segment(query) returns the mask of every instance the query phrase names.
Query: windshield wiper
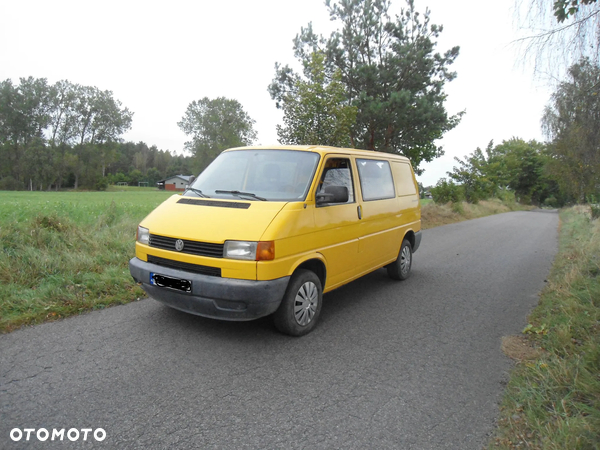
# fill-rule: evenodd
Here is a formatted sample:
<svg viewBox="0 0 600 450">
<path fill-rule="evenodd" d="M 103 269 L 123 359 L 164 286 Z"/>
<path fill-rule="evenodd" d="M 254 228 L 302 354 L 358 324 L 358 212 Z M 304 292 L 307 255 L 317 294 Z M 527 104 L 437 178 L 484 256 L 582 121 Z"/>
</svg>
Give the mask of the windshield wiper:
<svg viewBox="0 0 600 450">
<path fill-rule="evenodd" d="M 201 190 L 190 187 L 189 186 L 186 190 L 186 192 L 189 190 L 193 192 L 199 196 L 205 198 L 210 198 L 210 197 L 204 194 L 203 194 Z"/>
<path fill-rule="evenodd" d="M 263 201 L 267 201 L 268 200 L 264 198 L 257 195 L 253 193 L 243 192 L 236 190 L 215 190 L 215 193 L 220 194 L 231 194 L 237 196 L 244 196 L 253 198 L 259 200 Z"/>
</svg>

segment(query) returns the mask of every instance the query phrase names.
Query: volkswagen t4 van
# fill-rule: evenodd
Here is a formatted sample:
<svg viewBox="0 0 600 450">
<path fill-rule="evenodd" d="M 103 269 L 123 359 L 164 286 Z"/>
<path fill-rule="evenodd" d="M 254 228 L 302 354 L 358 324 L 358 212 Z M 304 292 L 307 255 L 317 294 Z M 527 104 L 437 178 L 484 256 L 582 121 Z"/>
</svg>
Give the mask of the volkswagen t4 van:
<svg viewBox="0 0 600 450">
<path fill-rule="evenodd" d="M 317 146 L 236 147 L 222 152 L 182 194 L 173 195 L 147 216 L 139 225 L 137 232 L 136 255 L 129 263 L 131 275 L 151 297 L 175 309 L 211 318 L 235 321 L 249 320 L 273 314 L 275 326 L 282 332 L 296 337 L 314 329 L 320 314 L 323 294 L 384 266 L 393 279 L 404 280 L 410 276 L 413 255 L 421 242 L 421 215 L 418 188 L 409 160 L 401 156 L 377 152 Z"/>
</svg>

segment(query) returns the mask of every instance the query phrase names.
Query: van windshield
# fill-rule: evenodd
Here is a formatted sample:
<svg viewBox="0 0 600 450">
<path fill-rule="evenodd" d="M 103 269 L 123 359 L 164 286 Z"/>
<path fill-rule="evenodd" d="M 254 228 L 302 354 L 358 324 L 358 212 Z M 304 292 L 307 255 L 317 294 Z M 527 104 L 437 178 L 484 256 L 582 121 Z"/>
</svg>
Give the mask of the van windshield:
<svg viewBox="0 0 600 450">
<path fill-rule="evenodd" d="M 189 196 L 203 196 L 213 198 L 240 198 L 251 201 L 303 201 L 306 197 L 320 157 L 318 153 L 292 150 L 236 150 L 222 153 L 202 172 L 184 195 Z"/>
</svg>

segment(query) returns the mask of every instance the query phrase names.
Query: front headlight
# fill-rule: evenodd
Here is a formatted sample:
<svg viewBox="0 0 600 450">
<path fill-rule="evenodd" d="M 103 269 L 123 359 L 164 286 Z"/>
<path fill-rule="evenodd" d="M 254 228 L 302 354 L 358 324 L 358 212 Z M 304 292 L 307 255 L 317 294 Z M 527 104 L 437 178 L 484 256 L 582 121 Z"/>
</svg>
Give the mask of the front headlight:
<svg viewBox="0 0 600 450">
<path fill-rule="evenodd" d="M 226 241 L 224 245 L 223 253 L 223 257 L 226 258 L 246 260 L 256 260 L 256 256 L 257 242 L 241 241 Z"/>
<path fill-rule="evenodd" d="M 256 261 L 269 261 L 274 259 L 275 255 L 275 246 L 273 241 L 262 241 L 258 242 L 246 241 L 225 241 L 224 245 L 223 256 L 225 258 Z"/>
<path fill-rule="evenodd" d="M 136 237 L 137 242 L 141 243 L 142 244 L 149 245 L 150 235 L 149 230 L 146 228 L 139 226 L 138 225 Z"/>
</svg>

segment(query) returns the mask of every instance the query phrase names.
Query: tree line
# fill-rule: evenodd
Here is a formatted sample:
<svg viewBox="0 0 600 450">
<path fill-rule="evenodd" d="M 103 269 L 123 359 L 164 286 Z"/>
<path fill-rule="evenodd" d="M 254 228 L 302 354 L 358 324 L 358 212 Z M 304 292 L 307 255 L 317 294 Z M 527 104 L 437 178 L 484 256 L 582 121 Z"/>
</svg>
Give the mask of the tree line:
<svg viewBox="0 0 600 450">
<path fill-rule="evenodd" d="M 444 151 L 438 143 L 445 133 L 458 125 L 464 112 L 447 113 L 445 86 L 457 76 L 450 68 L 459 54 L 459 47 L 437 52 L 437 41 L 444 27 L 430 23 L 430 11 L 418 12 L 412 0 L 394 18 L 390 13 L 390 0 L 327 0 L 326 5 L 331 18 L 340 27 L 328 36 L 317 35 L 310 23 L 302 28 L 294 40 L 294 55 L 300 64 L 301 71 L 275 63 L 275 77 L 267 89 L 277 107 L 283 111 L 283 124 L 276 127 L 280 143 L 287 144 L 351 147 L 402 154 L 410 158 L 417 175 L 423 172 L 421 165 L 442 155 Z M 200 173 L 223 149 L 255 143 L 256 138 L 255 123 L 237 100 L 221 97 L 214 99 L 206 97 L 190 103 L 178 125 L 189 138 L 185 145 L 190 157 L 176 156 L 142 143 L 122 143 L 121 135 L 131 127 L 133 114 L 107 91 L 62 81 L 50 86 L 45 79 L 26 78 L 16 86 L 9 80 L 0 83 L 0 189 L 41 189 L 70 187 L 103 188 L 109 183 L 121 181 L 154 181 L 178 173 Z M 600 71 L 597 60 L 583 58 L 572 65 L 564 82 L 559 84 L 544 113 L 543 127 L 548 143 L 525 142 L 517 138 L 476 150 L 463 159 L 457 158 L 457 165 L 432 191 L 439 199 L 458 198 L 473 201 L 511 193 L 524 202 L 561 204 L 598 197 L 600 124 Z M 557 17 L 567 20 L 573 12 L 572 8 Z"/>
<path fill-rule="evenodd" d="M 190 171 L 189 157 L 176 156 L 141 142 L 136 144 L 122 142 L 121 135 L 131 127 L 133 113 L 116 99 L 111 91 L 103 91 L 95 87 L 78 85 L 65 80 L 50 85 L 45 78 L 20 78 L 19 84 L 14 84 L 10 79 L 0 82 L 0 189 L 16 190 L 23 189 L 37 190 L 71 188 L 103 189 L 110 183 L 122 182 L 135 183 L 142 181 L 153 183 L 170 174 Z"/>
<path fill-rule="evenodd" d="M 570 203 L 600 203 L 600 66 L 584 58 L 569 68 L 567 79 L 559 84 L 544 112 L 542 119 L 542 128 L 548 140 L 545 144 L 534 141 L 526 142 L 515 137 L 496 146 L 491 142 L 483 152 L 479 147 L 463 159 L 455 158 L 457 164 L 448 174 L 448 178 L 441 179 L 430 191 L 437 202 L 460 201 L 475 202 L 492 197 L 513 198 L 528 204 L 558 206 Z"/>
</svg>

